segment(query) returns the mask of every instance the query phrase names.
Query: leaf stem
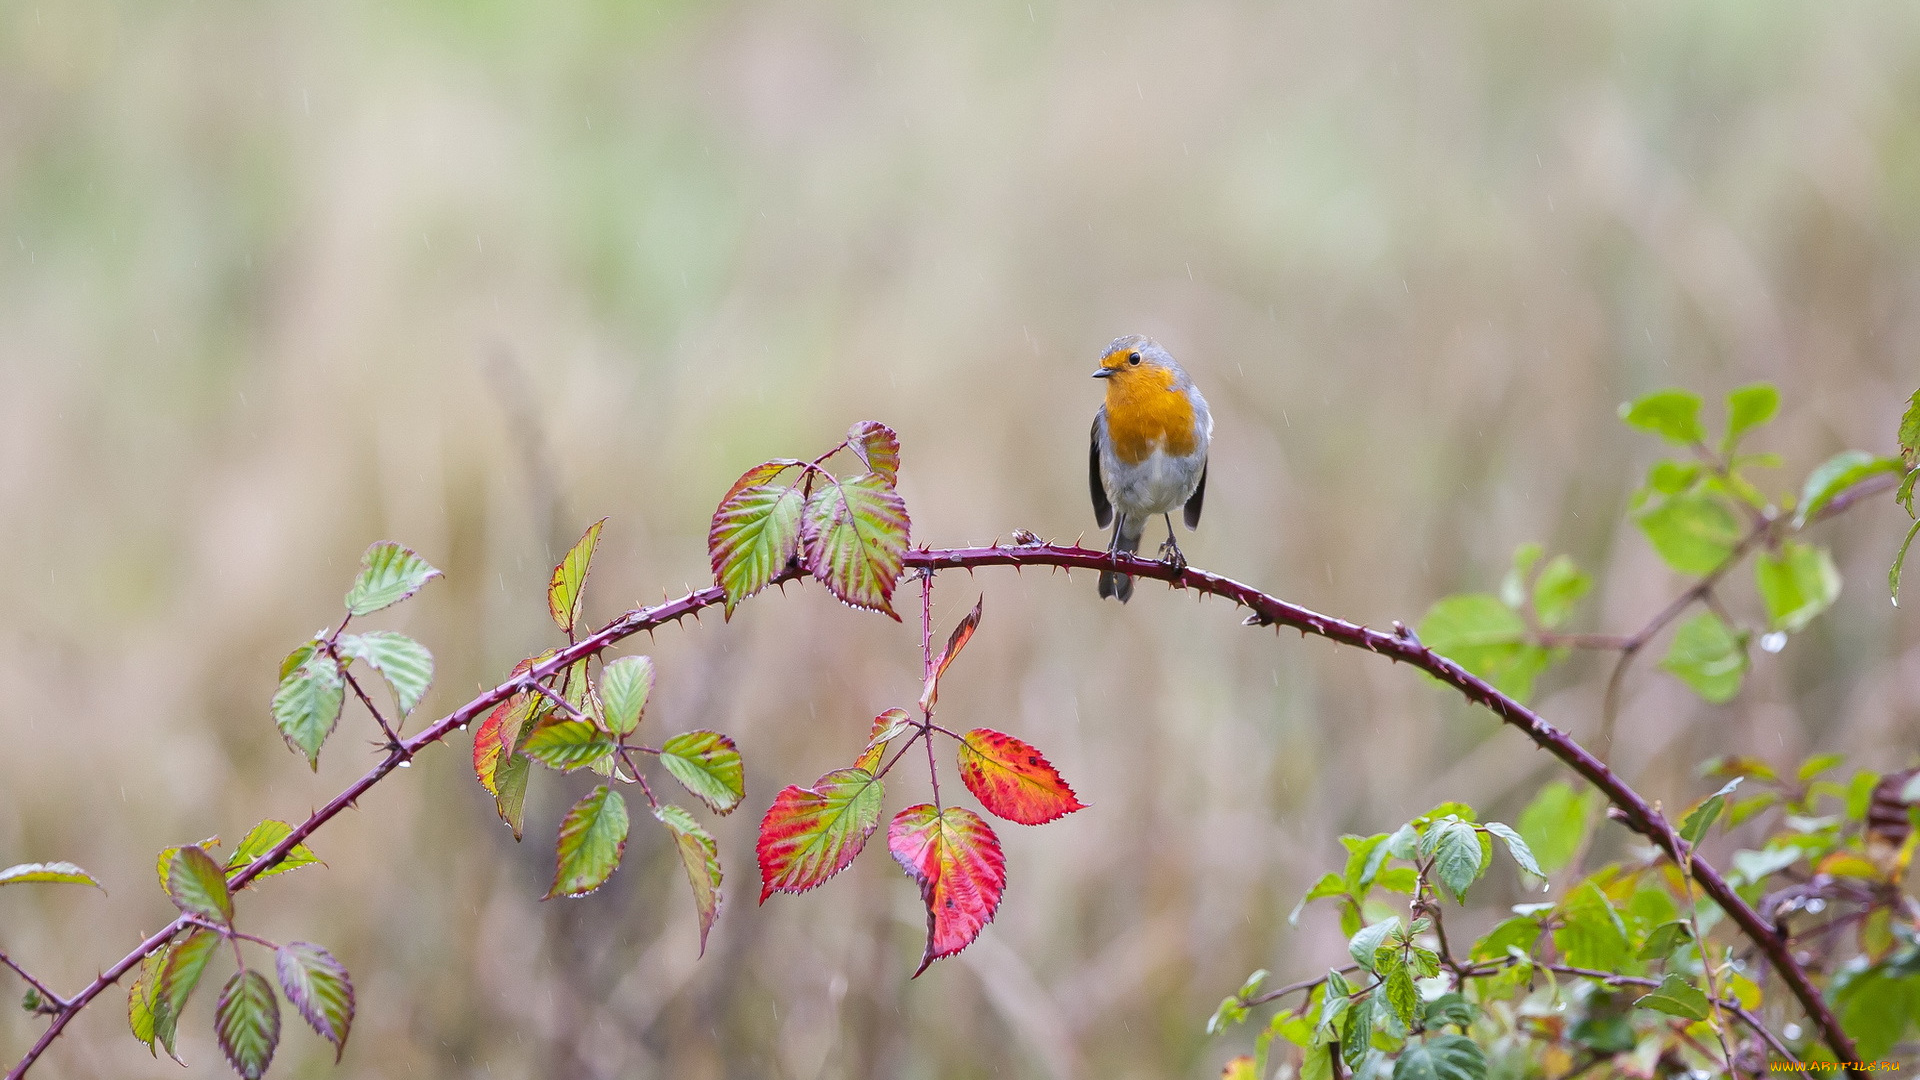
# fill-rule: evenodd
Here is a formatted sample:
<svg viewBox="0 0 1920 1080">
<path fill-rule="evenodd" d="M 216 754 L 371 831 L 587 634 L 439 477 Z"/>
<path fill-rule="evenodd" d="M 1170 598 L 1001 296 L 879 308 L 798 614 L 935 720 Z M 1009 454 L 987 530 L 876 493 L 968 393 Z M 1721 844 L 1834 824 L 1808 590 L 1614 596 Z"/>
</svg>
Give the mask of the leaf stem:
<svg viewBox="0 0 1920 1080">
<path fill-rule="evenodd" d="M 400 739 L 395 729 L 390 726 L 382 713 L 366 693 L 348 667 L 341 663 L 336 647 L 329 641 L 327 648 L 329 655 L 333 657 L 347 683 L 362 703 L 372 715 L 387 738 L 386 749 L 390 750 L 399 746 Z"/>
</svg>

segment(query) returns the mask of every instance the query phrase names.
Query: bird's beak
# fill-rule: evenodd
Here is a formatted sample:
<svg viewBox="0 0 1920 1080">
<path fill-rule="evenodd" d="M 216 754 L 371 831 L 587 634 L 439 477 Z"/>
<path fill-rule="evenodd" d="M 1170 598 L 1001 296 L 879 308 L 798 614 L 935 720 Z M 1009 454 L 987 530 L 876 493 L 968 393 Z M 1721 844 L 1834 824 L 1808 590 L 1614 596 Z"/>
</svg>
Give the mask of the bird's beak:
<svg viewBox="0 0 1920 1080">
<path fill-rule="evenodd" d="M 1119 369 L 1102 367 L 1091 374 L 1093 378 L 1107 378 L 1117 374 Z"/>
</svg>

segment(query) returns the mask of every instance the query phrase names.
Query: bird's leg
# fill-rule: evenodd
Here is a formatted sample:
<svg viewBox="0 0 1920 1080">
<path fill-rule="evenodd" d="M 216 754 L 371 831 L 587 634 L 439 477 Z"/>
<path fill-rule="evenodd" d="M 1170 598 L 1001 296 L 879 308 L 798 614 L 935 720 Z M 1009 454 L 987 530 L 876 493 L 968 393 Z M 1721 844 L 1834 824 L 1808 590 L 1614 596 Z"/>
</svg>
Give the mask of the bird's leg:
<svg viewBox="0 0 1920 1080">
<path fill-rule="evenodd" d="M 1163 518 L 1166 522 L 1168 530 L 1167 538 L 1160 547 L 1159 552 L 1160 560 L 1172 566 L 1177 570 L 1184 570 L 1188 564 L 1176 541 L 1169 514 L 1163 514 Z"/>
</svg>

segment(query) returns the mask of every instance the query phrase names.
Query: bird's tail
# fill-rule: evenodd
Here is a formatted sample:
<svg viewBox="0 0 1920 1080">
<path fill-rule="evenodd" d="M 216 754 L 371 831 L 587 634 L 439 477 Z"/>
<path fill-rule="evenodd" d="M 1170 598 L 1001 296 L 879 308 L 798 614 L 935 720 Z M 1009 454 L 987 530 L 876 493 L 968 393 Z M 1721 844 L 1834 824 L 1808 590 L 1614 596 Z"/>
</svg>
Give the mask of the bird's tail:
<svg viewBox="0 0 1920 1080">
<path fill-rule="evenodd" d="M 1113 539 L 1109 551 L 1133 554 L 1138 553 L 1144 530 L 1144 516 L 1121 512 L 1116 515 Z M 1102 571 L 1099 578 L 1099 595 L 1103 598 L 1113 597 L 1123 603 L 1129 600 L 1133 592 L 1133 581 L 1130 575 L 1112 571 Z"/>
</svg>

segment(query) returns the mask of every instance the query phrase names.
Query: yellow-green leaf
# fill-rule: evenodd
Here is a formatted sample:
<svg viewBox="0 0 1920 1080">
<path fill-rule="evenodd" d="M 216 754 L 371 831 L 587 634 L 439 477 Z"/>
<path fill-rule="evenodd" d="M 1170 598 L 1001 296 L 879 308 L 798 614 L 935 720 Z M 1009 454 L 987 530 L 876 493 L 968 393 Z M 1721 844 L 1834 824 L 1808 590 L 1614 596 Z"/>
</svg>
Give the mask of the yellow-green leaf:
<svg viewBox="0 0 1920 1080">
<path fill-rule="evenodd" d="M 216 1011 L 215 1023 L 218 1040 L 229 1063 L 244 1080 L 259 1080 L 270 1064 L 280 1035 L 279 1007 L 270 982 L 259 971 L 243 970 L 236 973 L 223 989 Z"/>
<path fill-rule="evenodd" d="M 267 853 L 292 833 L 292 826 L 283 821 L 268 819 L 259 823 L 246 835 L 226 863 L 226 870 L 230 873 L 237 872 Z M 312 850 L 303 843 L 298 843 L 287 852 L 279 862 L 256 876 L 256 880 L 320 862 Z"/>
<path fill-rule="evenodd" d="M 68 862 L 46 862 L 40 863 L 17 864 L 0 871 L 0 886 L 23 883 L 59 883 L 89 885 L 105 890 L 93 876 L 75 864 Z"/>
<path fill-rule="evenodd" d="M 613 738 L 588 721 L 570 720 L 547 725 L 534 732 L 524 745 L 523 752 L 527 757 L 556 770 L 567 771 L 591 766 L 610 755 L 616 747 Z"/>
<path fill-rule="evenodd" d="M 673 835 L 693 892 L 700 921 L 700 951 L 703 956 L 709 932 L 717 919 L 721 904 L 722 873 L 715 840 L 682 808 L 667 803 L 655 807 L 654 815 Z"/>
<path fill-rule="evenodd" d="M 554 569 L 549 586 L 549 611 L 558 626 L 570 635 L 574 633 L 581 611 L 583 596 L 583 587 L 598 540 L 607 519 L 603 518 L 589 526 L 581 538 Z"/>
<path fill-rule="evenodd" d="M 802 526 L 802 542 L 808 571 L 846 604 L 898 617 L 889 601 L 903 567 L 903 557 L 910 538 L 910 522 L 901 496 L 880 476 L 869 472 L 845 481 L 821 483 L 806 504 Z"/>
<path fill-rule="evenodd" d="M 734 742 L 728 736 L 708 731 L 696 731 L 674 736 L 661 747 L 660 761 L 687 790 L 716 812 L 725 815 L 735 809 L 744 795 L 743 761 Z"/>
<path fill-rule="evenodd" d="M 233 916 L 232 900 L 221 867 L 199 846 L 185 846 L 174 853 L 169 866 L 166 882 L 167 893 L 181 911 L 216 923 L 230 924 Z"/>
<path fill-rule="evenodd" d="M 616 735 L 623 736 L 629 734 L 638 726 L 655 680 L 655 668 L 650 658 L 645 656 L 629 656 L 620 658 L 606 665 L 602 673 L 598 690 L 609 730 Z"/>
<path fill-rule="evenodd" d="M 304 754 L 316 772 L 319 751 L 337 723 L 344 699 L 344 679 L 335 660 L 324 652 L 315 650 L 291 673 L 282 679 L 272 701 L 272 712 L 278 727 L 289 747 Z"/>
</svg>

